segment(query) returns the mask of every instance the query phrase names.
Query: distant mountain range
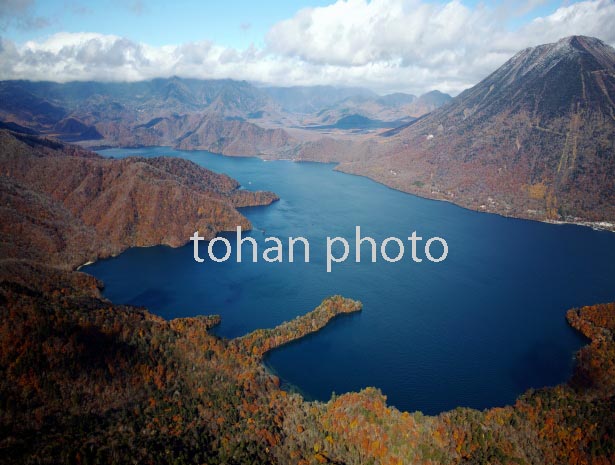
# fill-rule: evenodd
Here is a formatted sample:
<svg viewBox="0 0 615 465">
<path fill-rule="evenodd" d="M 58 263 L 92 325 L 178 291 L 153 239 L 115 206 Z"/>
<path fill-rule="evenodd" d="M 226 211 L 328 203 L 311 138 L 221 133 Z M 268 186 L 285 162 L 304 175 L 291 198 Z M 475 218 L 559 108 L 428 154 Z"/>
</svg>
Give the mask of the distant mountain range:
<svg viewBox="0 0 615 465">
<path fill-rule="evenodd" d="M 291 136 L 285 128 L 323 125 L 323 129 L 356 130 L 370 130 L 393 127 L 411 120 L 415 114 L 428 111 L 438 105 L 403 93 L 382 97 L 366 89 L 323 86 L 283 88 L 259 88 L 249 83 L 230 80 L 199 80 L 174 78 L 131 83 L 72 82 L 63 84 L 47 82 L 11 81 L 0 82 L 0 125 L 5 128 L 58 137 L 65 141 L 79 142 L 90 147 L 105 146 L 173 146 L 186 149 L 201 149 L 231 155 L 274 155 L 291 151 L 311 136 L 295 130 Z M 361 106 L 349 107 L 350 102 L 361 102 Z M 414 109 L 406 109 L 405 105 L 414 105 Z M 327 118 L 321 117 L 328 110 Z"/>
<path fill-rule="evenodd" d="M 438 91 L 431 91 L 419 97 L 409 94 L 398 92 L 381 96 L 369 90 L 360 88 L 343 88 L 328 86 L 320 86 L 300 87 L 268 87 L 264 89 L 283 110 L 315 117 L 320 124 L 334 124 L 341 118 L 350 115 L 359 115 L 375 120 L 390 121 L 418 117 L 435 109 L 451 100 L 451 96 Z"/>
<path fill-rule="evenodd" d="M 401 93 L 380 96 L 366 89 L 322 86 L 308 87 L 257 87 L 249 83 L 229 80 L 159 79 L 133 83 L 74 82 L 65 84 L 18 81 L 0 82 L 0 127 L 19 132 L 50 135 L 87 146 L 171 146 L 183 149 L 201 149 L 229 155 L 251 155 L 273 158 L 340 162 L 340 170 L 371 177 L 394 188 L 432 198 L 445 199 L 472 209 L 540 220 L 613 223 L 600 225 L 615 230 L 615 50 L 599 40 L 589 37 L 575 36 L 521 51 L 483 81 L 453 98 L 435 90 L 419 97 Z"/>
<path fill-rule="evenodd" d="M 368 89 L 325 86 L 299 87 L 276 87 L 258 88 L 244 81 L 183 79 L 173 78 L 130 83 L 75 82 L 63 83 L 19 81 L 0 81 L 0 117 L 3 121 L 21 125 L 39 132 L 81 139 L 102 139 L 109 122 L 121 122 L 139 129 L 151 129 L 172 116 L 198 115 L 238 121 L 266 121 L 278 119 L 280 123 L 292 118 L 295 113 L 309 115 L 313 113 L 322 114 L 327 111 L 339 111 L 344 117 L 350 109 L 365 116 L 388 120 L 395 119 L 382 114 L 388 109 L 398 109 L 396 117 L 416 116 L 432 110 L 451 97 L 434 91 L 418 99 L 413 95 L 398 93 L 380 97 Z M 411 105 L 409 113 L 402 110 Z M 101 125 L 100 131 L 94 126 Z"/>
<path fill-rule="evenodd" d="M 45 82 L 10 81 L 0 82 L 0 119 L 26 127 L 44 134 L 55 135 L 65 140 L 97 140 L 114 145 L 171 145 L 189 131 L 196 132 L 205 121 L 219 121 L 222 129 L 233 131 L 234 124 L 228 130 L 223 122 L 237 119 L 242 121 L 257 113 L 261 118 L 270 113 L 279 114 L 279 107 L 267 94 L 248 83 L 228 80 L 196 80 L 172 78 L 132 83 L 73 82 L 65 84 Z"/>
<path fill-rule="evenodd" d="M 453 98 L 449 95 L 436 90 L 424 94 L 419 97 L 411 94 L 398 93 L 390 94 L 384 96 L 367 98 L 363 97 L 350 97 L 337 103 L 333 108 L 342 109 L 346 111 L 365 112 L 381 119 L 390 119 L 394 117 L 400 119 L 411 117 L 418 117 L 430 112 L 449 102 Z"/>
</svg>

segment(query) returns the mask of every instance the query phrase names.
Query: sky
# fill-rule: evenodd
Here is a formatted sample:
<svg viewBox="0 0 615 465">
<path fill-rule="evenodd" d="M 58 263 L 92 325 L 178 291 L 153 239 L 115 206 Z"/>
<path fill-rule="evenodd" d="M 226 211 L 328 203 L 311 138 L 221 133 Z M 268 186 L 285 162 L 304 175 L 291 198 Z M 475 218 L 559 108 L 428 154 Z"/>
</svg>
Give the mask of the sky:
<svg viewBox="0 0 615 465">
<path fill-rule="evenodd" d="M 0 0 L 0 79 L 127 81 L 174 76 L 198 78 L 230 78 L 270 85 L 331 85 L 367 87 L 380 93 L 403 92 L 418 94 L 437 89 L 454 95 L 478 82 L 523 48 L 556 41 L 567 36 L 580 34 L 594 36 L 613 46 L 615 42 L 615 0 L 556 1 L 546 0 L 398 0 L 210 1 L 172 1 L 110 0 L 103 2 L 71 0 Z"/>
</svg>

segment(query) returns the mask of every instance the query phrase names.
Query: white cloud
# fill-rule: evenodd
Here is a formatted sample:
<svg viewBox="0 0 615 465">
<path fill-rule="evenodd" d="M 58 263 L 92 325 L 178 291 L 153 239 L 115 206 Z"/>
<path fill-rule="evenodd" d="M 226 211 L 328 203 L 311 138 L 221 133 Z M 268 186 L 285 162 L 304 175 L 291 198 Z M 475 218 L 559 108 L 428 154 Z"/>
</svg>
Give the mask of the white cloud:
<svg viewBox="0 0 615 465">
<path fill-rule="evenodd" d="M 483 34 L 491 32 L 490 18 L 483 6 L 471 10 L 456 0 L 444 5 L 434 5 L 415 0 L 375 0 L 369 3 L 364 0 L 339 1 L 328 7 L 301 10 L 295 17 L 275 25 L 268 34 L 267 41 L 273 51 L 284 55 L 295 56 L 312 63 L 346 66 L 359 66 L 377 62 L 400 61 L 407 64 L 428 64 L 433 61 L 437 62 L 442 54 L 452 53 L 456 55 L 468 45 L 480 41 Z"/>
<path fill-rule="evenodd" d="M 490 9 L 482 4 L 472 9 L 456 0 L 443 4 L 412 0 L 347 0 L 326 7 L 305 9 L 297 13 L 294 17 L 276 24 L 267 34 L 267 43 L 273 53 L 321 66 L 333 66 L 343 69 L 346 76 L 356 74 L 348 70 L 365 69 L 368 76 L 386 64 L 395 77 L 381 76 L 393 86 L 396 78 L 400 89 L 405 81 L 408 87 L 421 89 L 438 88 L 455 92 L 478 81 L 522 48 L 554 41 L 566 36 L 577 34 L 596 36 L 611 44 L 615 44 L 615 3 L 611 0 L 588 1 L 558 8 L 551 16 L 537 19 L 514 32 L 509 32 L 505 19 L 511 15 L 509 4 Z M 540 5 L 541 0 L 529 0 L 523 4 L 518 3 L 514 14 L 524 14 Z"/>
<path fill-rule="evenodd" d="M 4 40 L 0 43 L 0 79 L 67 80 L 136 80 L 175 75 L 187 77 L 241 79 L 279 85 L 337 84 L 369 87 L 381 91 L 406 91 L 418 93 L 433 89 L 456 93 L 480 80 L 522 48 L 554 41 L 569 35 L 581 34 L 594 36 L 615 45 L 615 2 L 608 0 L 593 0 L 560 7 L 551 15 L 533 20 L 515 31 L 508 30 L 506 19 L 512 14 L 508 5 L 490 8 L 481 4 L 472 9 L 456 0 L 444 4 L 413 0 L 340 0 L 330 6 L 300 10 L 295 16 L 273 26 L 267 35 L 265 48 L 250 47 L 244 50 L 229 48 L 205 41 L 155 47 L 116 36 L 93 33 L 60 33 L 38 42 L 33 41 L 20 45 Z M 528 0 L 516 10 L 519 15 L 539 5 L 542 0 Z"/>
<path fill-rule="evenodd" d="M 527 37 L 535 44 L 553 41 L 555 37 L 562 37 L 574 34 L 594 36 L 612 45 L 615 44 L 615 3 L 611 0 L 585 1 L 584 2 L 562 7 L 549 16 L 536 19 L 521 29 L 517 35 L 521 38 Z M 515 37 L 511 34 L 509 41 L 513 43 Z"/>
</svg>

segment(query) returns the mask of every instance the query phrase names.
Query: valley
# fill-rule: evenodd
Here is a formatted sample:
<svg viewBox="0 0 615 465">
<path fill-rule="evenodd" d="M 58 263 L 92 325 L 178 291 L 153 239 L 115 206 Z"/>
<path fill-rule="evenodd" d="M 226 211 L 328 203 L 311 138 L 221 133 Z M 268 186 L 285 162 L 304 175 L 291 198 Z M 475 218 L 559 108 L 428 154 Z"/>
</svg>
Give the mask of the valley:
<svg viewBox="0 0 615 465">
<path fill-rule="evenodd" d="M 84 82 L 62 84 L 7 81 L 0 83 L 2 125 L 21 131 L 53 135 L 89 148 L 114 147 L 166 146 L 186 150 L 205 150 L 231 156 L 257 156 L 267 159 L 289 159 L 299 161 L 337 162 L 340 171 L 369 177 L 388 186 L 423 197 L 449 201 L 474 210 L 535 220 L 586 224 L 611 230 L 615 221 L 614 153 L 615 135 L 615 84 L 612 78 L 615 67 L 615 51 L 601 41 L 589 37 L 576 36 L 522 51 L 478 84 L 453 99 L 435 90 L 420 97 L 397 93 L 381 96 L 364 89 L 323 87 L 272 88 L 228 80 L 208 81 L 174 78 L 124 84 Z"/>
</svg>

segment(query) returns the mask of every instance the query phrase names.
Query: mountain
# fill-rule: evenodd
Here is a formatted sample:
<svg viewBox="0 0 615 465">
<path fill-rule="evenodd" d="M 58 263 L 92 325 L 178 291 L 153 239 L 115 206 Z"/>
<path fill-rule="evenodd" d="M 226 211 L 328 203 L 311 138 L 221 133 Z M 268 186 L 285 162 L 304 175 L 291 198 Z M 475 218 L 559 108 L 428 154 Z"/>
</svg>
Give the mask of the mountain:
<svg viewBox="0 0 615 465">
<path fill-rule="evenodd" d="M 339 118 L 330 118 L 335 120 L 335 123 L 322 125 L 312 125 L 305 127 L 314 130 L 345 130 L 354 132 L 374 130 L 385 128 L 395 128 L 404 122 L 403 120 L 387 121 L 369 118 L 360 114 L 354 113 L 346 114 L 344 111 L 343 116 L 339 114 Z"/>
<path fill-rule="evenodd" d="M 444 105 L 450 102 L 453 98 L 448 94 L 436 90 L 434 90 L 421 95 L 403 108 L 411 116 L 419 117 L 431 112 Z"/>
<path fill-rule="evenodd" d="M 369 176 L 396 188 L 428 197 L 449 200 L 470 208 L 532 219 L 602 222 L 615 223 L 615 50 L 598 39 L 574 35 L 557 42 L 523 50 L 478 84 L 462 93 L 449 103 L 400 129 L 388 132 L 384 148 L 367 160 L 351 161 L 340 166 L 342 170 Z"/>
<path fill-rule="evenodd" d="M 243 155 L 257 155 L 261 153 L 256 147 L 272 148 L 267 145 L 272 136 L 267 130 L 259 131 L 247 119 L 274 121 L 284 118 L 279 106 L 263 91 L 244 81 L 183 79 L 174 78 L 127 83 L 75 82 L 64 83 L 15 81 L 0 82 L 0 120 L 5 124 L 18 125 L 40 133 L 56 137 L 66 141 L 93 141 L 90 145 L 107 146 L 176 145 L 180 139 L 186 139 L 188 133 L 193 134 L 206 122 L 217 127 L 221 139 L 207 148 L 221 147 L 220 152 L 231 153 L 233 148 L 226 149 L 227 133 L 237 131 L 237 126 L 244 126 L 243 132 L 251 136 L 244 146 L 255 147 Z M 237 121 L 228 125 L 229 120 Z M 262 135 L 264 140 L 257 140 Z"/>
<path fill-rule="evenodd" d="M 435 90 L 419 97 L 400 93 L 381 96 L 364 89 L 323 86 L 287 88 L 258 88 L 249 83 L 229 80 L 161 79 L 132 83 L 65 83 L 10 81 L 0 82 L 0 126 L 20 132 L 40 133 L 90 146 L 163 146 L 207 150 L 225 154 L 340 162 L 338 169 L 367 176 L 398 189 L 428 197 L 448 200 L 473 209 L 538 220 L 613 223 L 601 225 L 615 229 L 614 156 L 614 49 L 595 38 L 576 36 L 521 51 L 480 83 L 453 99 Z"/>
<path fill-rule="evenodd" d="M 228 155 L 261 156 L 275 157 L 284 156 L 305 141 L 313 141 L 314 135 L 300 130 L 301 126 L 346 131 L 392 128 L 412 120 L 405 106 L 423 101 L 411 95 L 398 93 L 380 97 L 367 89 L 324 86 L 283 88 L 278 87 L 258 88 L 244 81 L 186 79 L 174 77 L 139 82 L 119 83 L 84 82 L 55 83 L 51 82 L 9 81 L 0 82 L 0 126 L 49 136 L 70 142 L 78 142 L 87 147 L 110 147 L 169 146 L 191 150 L 207 150 Z M 304 111 L 320 111 L 315 117 L 296 114 Z M 323 108 L 333 108 L 328 117 Z"/>
<path fill-rule="evenodd" d="M 189 131 L 185 133 L 174 141 L 176 146 L 181 149 L 192 150 L 206 150 L 227 155 L 266 155 L 293 146 L 297 143 L 285 130 L 278 128 L 263 128 L 255 124 L 235 119 L 219 119 L 206 117 Z"/>
<path fill-rule="evenodd" d="M 387 94 L 376 99 L 378 103 L 384 106 L 391 107 L 398 107 L 411 104 L 418 99 L 415 95 L 398 92 L 395 93 Z"/>
<path fill-rule="evenodd" d="M 184 159 L 148 158 L 106 159 L 79 147 L 40 137 L 0 130 L 0 190 L 2 226 L 0 230 L 0 254 L 2 258 L 28 259 L 52 265 L 74 267 L 102 256 L 114 255 L 129 247 L 162 244 L 177 246 L 185 244 L 196 229 L 202 236 L 212 238 L 220 231 L 233 230 L 239 224 L 245 229 L 250 228 L 250 222 L 237 211 L 236 207 L 269 204 L 278 198 L 269 192 L 252 192 L 242 189 L 236 181 L 224 175 L 214 173 Z"/>
<path fill-rule="evenodd" d="M 62 120 L 67 115 L 68 110 L 61 105 L 51 101 L 45 94 L 39 83 L 33 83 L 26 81 L 2 81 L 0 85 L 0 119 L 18 124 L 22 123 L 34 129 L 40 129 L 52 126 Z"/>
<path fill-rule="evenodd" d="M 86 107 L 99 105 L 104 102 L 117 108 L 133 108 L 142 111 L 150 111 L 156 108 L 163 108 L 167 111 L 187 112 L 192 111 L 219 111 L 222 104 L 225 115 L 244 114 L 269 107 L 273 108 L 275 104 L 265 92 L 244 81 L 237 81 L 228 79 L 216 80 L 206 80 L 173 77 L 134 82 L 70 82 L 66 83 L 19 81 L 0 81 L 0 94 L 3 98 L 2 110 L 18 108 L 26 104 L 41 113 L 40 105 L 47 105 L 46 109 L 51 120 L 56 121 L 67 113 Z"/>
<path fill-rule="evenodd" d="M 392 127 L 396 125 L 401 125 L 437 108 L 447 102 L 452 97 L 437 91 L 432 91 L 417 98 L 415 95 L 398 92 L 381 96 L 371 91 L 361 88 L 325 86 L 299 86 L 295 87 L 266 87 L 262 89 L 286 112 L 296 114 L 300 117 L 300 123 L 302 127 L 314 128 L 355 129 L 370 129 Z"/>
</svg>

